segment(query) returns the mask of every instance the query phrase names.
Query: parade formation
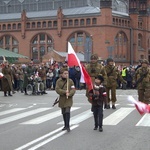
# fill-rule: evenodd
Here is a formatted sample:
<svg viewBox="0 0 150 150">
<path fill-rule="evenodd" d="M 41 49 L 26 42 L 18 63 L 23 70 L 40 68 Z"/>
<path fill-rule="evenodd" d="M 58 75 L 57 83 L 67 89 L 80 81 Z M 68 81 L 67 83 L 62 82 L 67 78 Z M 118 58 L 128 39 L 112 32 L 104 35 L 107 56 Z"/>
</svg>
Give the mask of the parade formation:
<svg viewBox="0 0 150 150">
<path fill-rule="evenodd" d="M 64 122 L 64 128 L 61 130 L 66 130 L 70 133 L 70 111 L 73 104 L 73 97 L 77 89 L 78 90 L 82 90 L 84 87 L 86 90 L 85 97 L 91 104 L 91 111 L 93 112 L 94 120 L 94 130 L 100 129 L 99 130 L 101 133 L 103 130 L 103 109 L 116 109 L 116 104 L 115 106 L 117 100 L 116 95 L 116 88 L 122 88 L 122 90 L 131 89 L 129 88 L 136 89 L 137 87 L 138 95 L 138 100 L 144 106 L 144 110 L 142 107 L 142 112 L 150 113 L 150 108 L 148 104 L 150 103 L 150 75 L 149 62 L 145 59 L 141 60 L 141 66 L 136 68 L 132 66 L 129 67 L 123 66 L 121 71 L 117 65 L 116 67 L 113 58 L 108 58 L 105 63 L 98 62 L 98 55 L 94 53 L 91 57 L 91 61 L 87 64 L 81 64 L 81 63 L 74 52 L 72 46 L 68 45 L 74 55 L 68 55 L 68 61 L 61 65 L 55 61 L 51 64 L 47 63 L 35 64 L 32 61 L 27 64 L 21 64 L 17 65 L 13 64 L 9 64 L 8 61 L 4 61 L 1 65 L 1 89 L 4 93 L 4 97 L 10 97 L 17 92 L 25 93 L 23 95 L 40 95 L 47 94 L 45 90 L 55 90 L 59 96 L 54 103 L 55 106 L 57 103 L 61 110 Z M 139 112 L 140 108 L 140 104 L 134 102 Z M 80 78 L 76 78 L 77 74 L 80 70 Z M 77 82 L 81 83 L 79 86 Z M 70 78 L 70 73 L 72 75 Z M 125 89 L 123 85 L 125 85 Z"/>
</svg>

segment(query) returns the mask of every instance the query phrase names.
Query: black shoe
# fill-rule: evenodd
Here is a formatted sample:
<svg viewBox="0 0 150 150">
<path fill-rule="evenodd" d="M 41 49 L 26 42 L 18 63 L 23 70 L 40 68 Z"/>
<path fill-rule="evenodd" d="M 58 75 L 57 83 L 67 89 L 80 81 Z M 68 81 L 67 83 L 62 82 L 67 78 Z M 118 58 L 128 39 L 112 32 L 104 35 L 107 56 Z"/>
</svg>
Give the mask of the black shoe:
<svg viewBox="0 0 150 150">
<path fill-rule="evenodd" d="M 107 107 L 107 109 L 110 109 L 110 104 L 108 104 Z"/>
<path fill-rule="evenodd" d="M 8 96 L 13 96 L 10 94 L 8 94 Z"/>
<path fill-rule="evenodd" d="M 68 129 L 66 128 L 65 126 L 62 130 L 63 131 Z"/>
<path fill-rule="evenodd" d="M 110 109 L 110 105 L 105 104 L 104 107 L 104 109 Z"/>
<path fill-rule="evenodd" d="M 97 126 L 96 128 L 95 126 L 93 130 L 97 130 Z"/>
<path fill-rule="evenodd" d="M 5 94 L 4 97 L 7 97 L 7 94 Z"/>
<path fill-rule="evenodd" d="M 114 105 L 112 105 L 112 109 L 116 109 L 116 106 Z"/>
<path fill-rule="evenodd" d="M 26 95 L 28 95 L 28 93 L 23 94 Z"/>
<path fill-rule="evenodd" d="M 14 91 L 11 93 L 15 94 L 17 92 Z"/>
<path fill-rule="evenodd" d="M 103 128 L 101 127 L 99 127 L 99 132 L 103 132 Z"/>
<path fill-rule="evenodd" d="M 67 132 L 70 132 L 70 128 L 68 128 L 70 127 L 66 128 Z"/>
</svg>

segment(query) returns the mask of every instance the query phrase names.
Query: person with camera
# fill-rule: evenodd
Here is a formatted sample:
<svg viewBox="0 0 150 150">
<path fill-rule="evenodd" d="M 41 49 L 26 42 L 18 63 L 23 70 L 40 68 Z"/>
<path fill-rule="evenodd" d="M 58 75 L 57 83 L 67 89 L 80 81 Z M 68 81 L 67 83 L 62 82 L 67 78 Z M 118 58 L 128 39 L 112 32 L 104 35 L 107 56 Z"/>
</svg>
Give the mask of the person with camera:
<svg viewBox="0 0 150 150">
<path fill-rule="evenodd" d="M 91 98 L 90 98 L 93 110 L 94 119 L 95 125 L 94 130 L 97 130 L 99 126 L 99 131 L 102 132 L 103 130 L 102 125 L 103 127 L 103 104 L 107 103 L 106 102 L 106 90 L 102 83 L 103 83 L 104 79 L 103 76 L 99 75 L 96 77 L 95 78 L 93 86 L 93 91 L 89 94 Z"/>
</svg>

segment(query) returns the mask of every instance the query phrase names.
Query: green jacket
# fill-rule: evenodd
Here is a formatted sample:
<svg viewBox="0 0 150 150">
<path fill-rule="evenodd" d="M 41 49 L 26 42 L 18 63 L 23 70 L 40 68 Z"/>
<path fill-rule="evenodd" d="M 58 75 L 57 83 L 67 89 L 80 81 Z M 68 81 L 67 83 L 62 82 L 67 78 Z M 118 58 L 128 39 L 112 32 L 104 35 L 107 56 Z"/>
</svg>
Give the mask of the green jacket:
<svg viewBox="0 0 150 150">
<path fill-rule="evenodd" d="M 108 65 L 106 65 L 105 68 L 107 75 L 107 83 L 106 87 L 113 87 L 111 86 L 117 87 L 117 80 L 121 80 L 120 81 L 125 83 L 126 82 L 122 77 L 119 70 L 114 66 Z"/>
<path fill-rule="evenodd" d="M 133 82 L 137 82 L 144 74 L 144 78 L 137 84 L 137 88 L 140 89 L 150 88 L 150 68 L 146 67 L 147 68 L 143 67 L 140 67 L 137 71 L 136 69 L 135 75 L 133 81 Z"/>
<path fill-rule="evenodd" d="M 73 104 L 73 96 L 75 93 L 75 89 L 74 82 L 70 79 L 68 79 L 68 84 L 66 80 L 62 80 L 62 78 L 59 78 L 56 83 L 56 85 L 55 89 L 57 93 L 58 93 L 60 97 L 59 98 L 59 107 L 62 108 L 71 107 Z M 66 97 L 67 83 L 68 85 L 68 89 L 70 94 L 68 98 Z"/>
</svg>

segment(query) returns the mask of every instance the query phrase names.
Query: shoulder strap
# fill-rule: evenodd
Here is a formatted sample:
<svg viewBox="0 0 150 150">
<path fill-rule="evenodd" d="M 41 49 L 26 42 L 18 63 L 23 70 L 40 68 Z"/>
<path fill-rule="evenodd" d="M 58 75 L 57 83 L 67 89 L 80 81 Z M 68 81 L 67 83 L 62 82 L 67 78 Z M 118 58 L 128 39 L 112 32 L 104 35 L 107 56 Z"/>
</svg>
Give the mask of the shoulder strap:
<svg viewBox="0 0 150 150">
<path fill-rule="evenodd" d="M 67 80 L 66 80 L 62 87 L 62 90 L 67 82 Z"/>
</svg>

